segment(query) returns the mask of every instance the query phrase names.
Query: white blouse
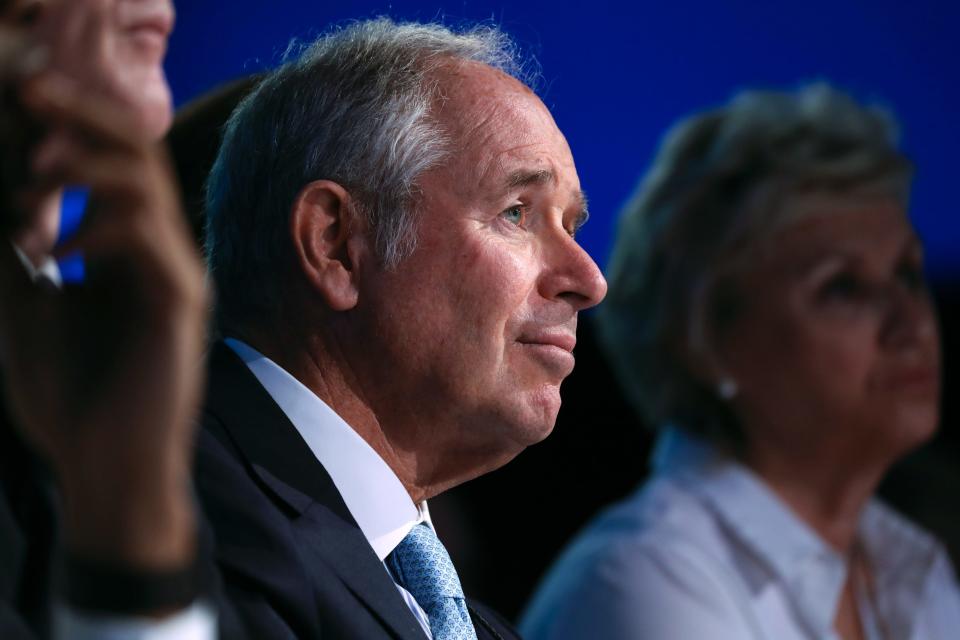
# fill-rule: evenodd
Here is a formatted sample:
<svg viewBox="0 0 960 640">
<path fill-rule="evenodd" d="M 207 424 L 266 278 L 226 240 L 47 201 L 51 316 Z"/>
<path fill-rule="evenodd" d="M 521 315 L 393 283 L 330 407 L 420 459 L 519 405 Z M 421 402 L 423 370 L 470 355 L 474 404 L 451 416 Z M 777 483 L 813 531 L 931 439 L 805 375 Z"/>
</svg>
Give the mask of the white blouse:
<svg viewBox="0 0 960 640">
<path fill-rule="evenodd" d="M 790 510 L 753 472 L 679 429 L 669 429 L 661 439 L 654 455 L 654 475 L 637 493 L 602 514 L 580 534 L 552 568 L 522 618 L 521 631 L 527 640 L 608 639 L 668 640 L 708 638 L 712 640 L 835 640 L 833 623 L 847 572 L 846 561 Z M 960 592 L 949 560 L 940 542 L 875 499 L 865 508 L 858 530 L 859 541 L 875 576 L 870 598 L 862 588 L 858 598 L 868 640 L 948 640 L 960 638 Z"/>
</svg>

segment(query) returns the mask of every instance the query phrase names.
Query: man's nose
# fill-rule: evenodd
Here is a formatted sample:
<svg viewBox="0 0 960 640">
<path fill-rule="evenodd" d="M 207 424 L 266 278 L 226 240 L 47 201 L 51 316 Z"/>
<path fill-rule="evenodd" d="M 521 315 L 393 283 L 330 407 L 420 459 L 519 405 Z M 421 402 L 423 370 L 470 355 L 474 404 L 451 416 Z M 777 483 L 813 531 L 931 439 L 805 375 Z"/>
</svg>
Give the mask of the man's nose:
<svg viewBox="0 0 960 640">
<path fill-rule="evenodd" d="M 548 299 L 558 299 L 567 301 L 575 312 L 592 307 L 600 303 L 607 293 L 607 283 L 599 267 L 585 250 L 569 235 L 563 232 L 547 253 L 546 260 L 546 272 L 541 282 L 541 294 Z"/>
</svg>

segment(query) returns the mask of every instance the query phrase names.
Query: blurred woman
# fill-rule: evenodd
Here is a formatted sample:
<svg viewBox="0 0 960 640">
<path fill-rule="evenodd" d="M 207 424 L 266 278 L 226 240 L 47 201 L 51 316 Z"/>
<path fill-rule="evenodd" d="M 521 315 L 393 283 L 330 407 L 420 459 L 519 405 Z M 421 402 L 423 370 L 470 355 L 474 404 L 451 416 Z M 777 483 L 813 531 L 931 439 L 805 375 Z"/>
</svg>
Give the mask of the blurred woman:
<svg viewBox="0 0 960 640">
<path fill-rule="evenodd" d="M 201 260 L 187 232 L 164 150 L 156 143 L 171 121 L 172 104 L 161 65 L 174 15 L 171 0 L 0 0 L 0 166 L 18 169 L 0 179 L 0 463 L 0 638 L 213 638 L 217 622 L 211 606 L 200 599 L 202 564 L 190 477 L 194 427 L 201 390 L 207 304 Z M 85 184 L 91 196 L 82 229 L 56 250 L 64 186 Z M 79 251 L 92 268 L 83 282 L 60 288 L 60 270 L 53 256 Z"/>
<path fill-rule="evenodd" d="M 896 146 L 891 118 L 826 86 L 814 84 L 796 93 L 746 92 L 725 107 L 685 120 L 668 135 L 652 169 L 624 214 L 608 274 L 610 292 L 598 315 L 603 341 L 625 390 L 650 424 L 661 427 L 652 478 L 636 494 L 604 513 L 581 534 L 550 572 L 527 612 L 521 628 L 527 638 L 756 639 L 947 639 L 960 630 L 960 598 L 950 562 L 938 541 L 872 497 L 880 480 L 892 463 L 931 437 L 937 425 L 940 384 L 939 336 L 935 313 L 923 278 L 923 250 L 906 215 L 911 167 Z"/>
</svg>

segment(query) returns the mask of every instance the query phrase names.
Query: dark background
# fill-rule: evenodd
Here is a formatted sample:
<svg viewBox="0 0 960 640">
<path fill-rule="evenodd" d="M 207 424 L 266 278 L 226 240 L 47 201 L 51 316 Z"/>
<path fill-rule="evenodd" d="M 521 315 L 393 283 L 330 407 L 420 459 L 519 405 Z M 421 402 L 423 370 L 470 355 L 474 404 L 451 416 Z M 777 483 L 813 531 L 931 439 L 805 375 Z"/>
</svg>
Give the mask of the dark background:
<svg viewBox="0 0 960 640">
<path fill-rule="evenodd" d="M 221 83 L 276 65 L 293 37 L 306 40 L 345 20 L 386 15 L 395 19 L 494 22 L 510 33 L 542 69 L 538 90 L 570 142 L 584 189 L 590 195 L 592 220 L 578 237 L 601 266 L 607 259 L 617 212 L 645 170 L 664 130 L 682 115 L 723 102 L 742 87 L 792 87 L 802 82 L 826 79 L 862 98 L 889 106 L 902 123 L 903 144 L 918 166 L 911 214 L 927 249 L 929 271 L 942 318 L 946 362 L 943 425 L 937 440 L 893 471 L 881 491 L 899 507 L 938 532 L 960 552 L 958 444 L 952 425 L 960 409 L 954 396 L 960 382 L 954 359 L 960 348 L 960 223 L 955 215 L 955 154 L 960 145 L 956 116 L 960 104 L 957 71 L 960 60 L 960 3 L 834 0 L 787 3 L 696 0 L 661 3 L 593 2 L 583 5 L 542 2 L 313 2 L 301 0 L 181 0 L 166 69 L 179 105 Z M 457 564 L 466 589 L 514 618 L 547 564 L 569 537 L 599 508 L 631 491 L 645 474 L 650 437 L 625 404 L 594 344 L 589 316 L 580 324 L 577 369 L 564 385 L 564 403 L 554 435 L 504 468 L 430 501 L 434 519 Z"/>
</svg>

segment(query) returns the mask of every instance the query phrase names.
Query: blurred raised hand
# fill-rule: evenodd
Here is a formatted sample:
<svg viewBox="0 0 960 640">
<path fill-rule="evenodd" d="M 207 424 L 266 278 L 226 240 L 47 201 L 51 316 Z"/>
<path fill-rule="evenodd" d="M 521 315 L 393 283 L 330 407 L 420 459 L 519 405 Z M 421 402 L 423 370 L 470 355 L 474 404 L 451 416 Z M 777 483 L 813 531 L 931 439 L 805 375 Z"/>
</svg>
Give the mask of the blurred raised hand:
<svg viewBox="0 0 960 640">
<path fill-rule="evenodd" d="M 176 568 L 192 557 L 195 541 L 189 474 L 192 428 L 202 388 L 202 358 L 207 307 L 202 265 L 179 208 L 179 199 L 164 152 L 136 118 L 114 98 L 49 71 L 21 83 L 19 98 L 26 111 L 45 127 L 29 158 L 30 181 L 16 197 L 24 198 L 66 183 L 88 185 L 91 193 L 87 214 L 77 235 L 56 253 L 82 252 L 89 268 L 84 283 L 60 289 L 30 275 L 10 243 L 0 242 L 0 364 L 9 405 L 23 434 L 51 464 L 63 492 L 65 542 L 75 553 L 148 569 Z"/>
</svg>

